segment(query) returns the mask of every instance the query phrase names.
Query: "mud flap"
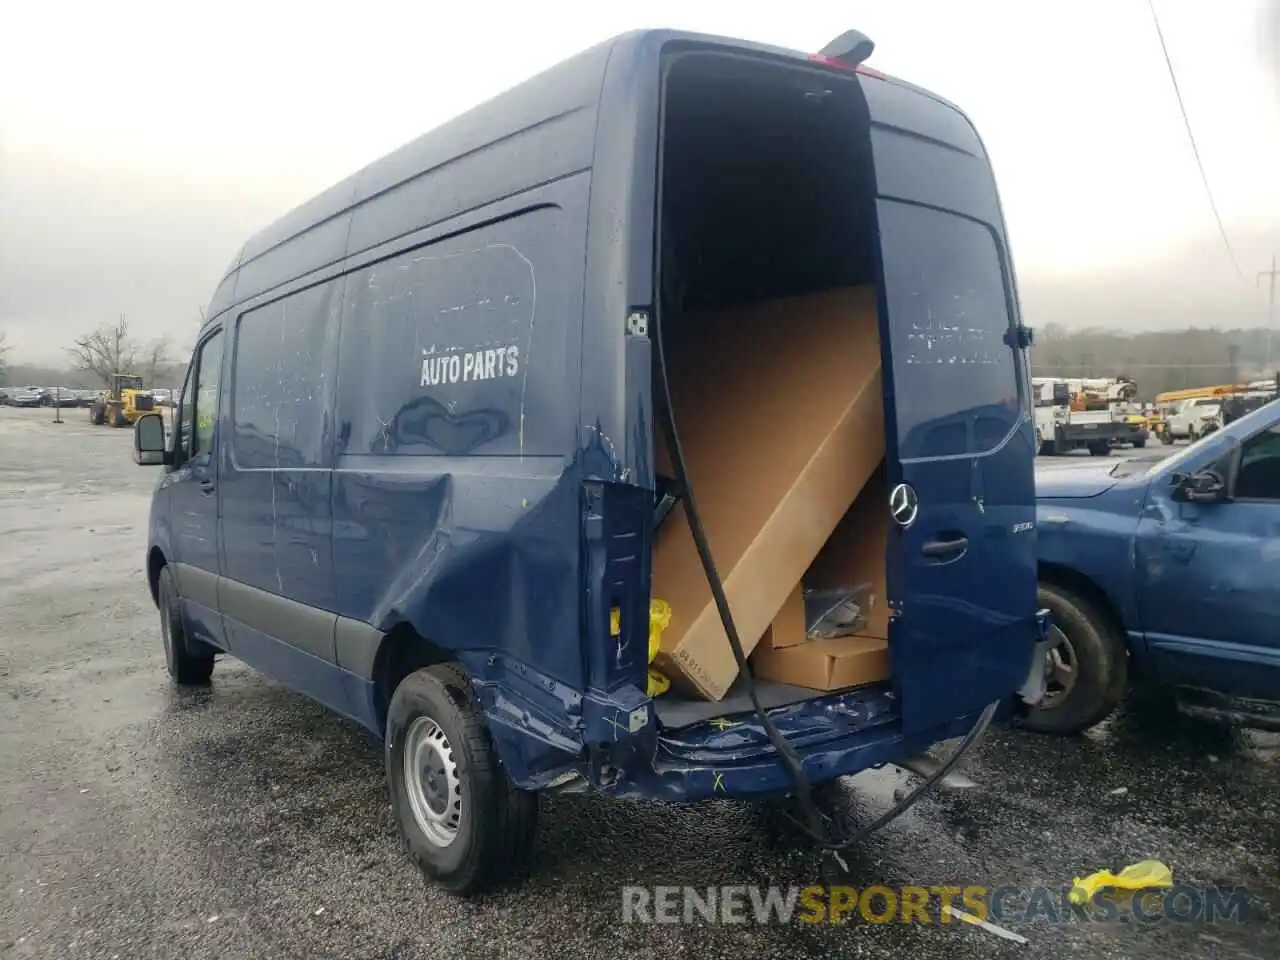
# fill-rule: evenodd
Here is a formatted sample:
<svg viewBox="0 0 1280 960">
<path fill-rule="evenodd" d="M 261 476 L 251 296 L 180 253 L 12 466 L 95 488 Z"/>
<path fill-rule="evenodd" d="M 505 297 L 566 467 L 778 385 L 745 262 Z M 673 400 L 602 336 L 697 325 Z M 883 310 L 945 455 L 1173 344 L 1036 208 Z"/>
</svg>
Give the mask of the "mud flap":
<svg viewBox="0 0 1280 960">
<path fill-rule="evenodd" d="M 1036 619 L 1037 639 L 1027 677 L 1017 694 L 1026 705 L 1035 706 L 1045 697 L 1047 681 L 1045 663 L 1052 644 L 1048 636 L 1051 623 L 1051 615 L 1047 609 L 1042 609 L 1037 612 Z"/>
</svg>

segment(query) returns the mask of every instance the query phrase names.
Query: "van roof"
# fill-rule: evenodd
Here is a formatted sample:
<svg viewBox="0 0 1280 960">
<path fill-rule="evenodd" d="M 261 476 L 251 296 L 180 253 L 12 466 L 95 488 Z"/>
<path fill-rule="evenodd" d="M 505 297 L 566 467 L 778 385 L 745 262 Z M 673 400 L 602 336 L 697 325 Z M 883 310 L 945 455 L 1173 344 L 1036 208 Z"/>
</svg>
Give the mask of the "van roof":
<svg viewBox="0 0 1280 960">
<path fill-rule="evenodd" d="M 808 58 L 805 53 L 736 39 L 668 30 L 643 30 L 622 34 L 581 52 L 460 115 L 373 162 L 294 209 L 250 237 L 226 271 L 207 312 L 209 323 L 230 307 L 379 244 L 521 192 L 532 184 L 547 183 L 593 166 L 596 109 L 604 96 L 605 73 L 612 57 L 635 61 L 672 42 L 719 46 L 789 58 Z M 884 81 L 931 98 L 959 113 L 954 105 L 916 86 L 885 76 Z M 462 159 L 480 161 L 484 166 L 469 165 L 466 179 L 455 177 Z M 406 202 L 371 203 L 402 191 Z M 512 163 L 504 146 L 514 149 L 518 140 L 520 163 Z"/>
</svg>

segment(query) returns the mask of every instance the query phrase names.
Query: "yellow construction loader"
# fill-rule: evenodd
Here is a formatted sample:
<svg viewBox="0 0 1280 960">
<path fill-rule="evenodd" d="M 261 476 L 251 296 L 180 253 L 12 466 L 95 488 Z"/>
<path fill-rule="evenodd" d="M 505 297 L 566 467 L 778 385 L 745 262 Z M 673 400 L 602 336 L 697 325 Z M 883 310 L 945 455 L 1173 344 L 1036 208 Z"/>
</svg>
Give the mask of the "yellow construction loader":
<svg viewBox="0 0 1280 960">
<path fill-rule="evenodd" d="M 155 411 L 155 402 L 151 393 L 143 388 L 142 378 L 134 375 L 114 374 L 111 389 L 103 392 L 94 400 L 89 409 L 90 422 L 96 425 L 106 424 L 111 426 L 120 427 L 132 425 L 140 416 Z"/>
</svg>

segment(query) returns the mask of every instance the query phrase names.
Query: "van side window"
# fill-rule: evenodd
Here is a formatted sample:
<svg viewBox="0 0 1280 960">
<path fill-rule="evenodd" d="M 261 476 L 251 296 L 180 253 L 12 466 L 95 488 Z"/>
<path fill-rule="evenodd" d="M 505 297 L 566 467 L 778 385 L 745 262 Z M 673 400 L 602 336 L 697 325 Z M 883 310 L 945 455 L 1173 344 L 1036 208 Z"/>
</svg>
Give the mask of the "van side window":
<svg viewBox="0 0 1280 960">
<path fill-rule="evenodd" d="M 243 314 L 236 327 L 232 390 L 232 458 L 240 468 L 282 468 L 327 465 L 326 431 L 335 377 L 336 330 L 341 306 L 339 278 L 307 289 Z"/>
<path fill-rule="evenodd" d="M 343 453 L 370 455 L 560 455 L 572 447 L 572 424 L 561 412 L 577 401 L 577 383 L 567 384 L 568 370 L 577 368 L 582 308 L 583 244 L 568 212 L 553 208 L 538 210 L 372 264 L 348 276 L 341 325 L 337 419 Z"/>
<path fill-rule="evenodd" d="M 1022 365 L 1009 339 L 1011 323 L 1001 252 L 990 230 L 974 220 L 907 203 L 882 200 L 878 206 L 889 322 L 894 338 L 892 370 L 900 454 L 904 459 L 959 456 L 985 453 L 1002 444 L 1022 419 L 1025 400 Z"/>
<path fill-rule="evenodd" d="M 1242 444 L 1240 466 L 1236 479 L 1234 495 L 1237 500 L 1280 500 L 1280 427 L 1272 427 L 1251 437 Z"/>
<path fill-rule="evenodd" d="M 222 332 L 218 331 L 205 341 L 199 351 L 196 381 L 194 441 L 192 445 L 192 457 L 212 453 L 215 426 L 218 413 L 218 403 L 223 353 Z"/>
</svg>

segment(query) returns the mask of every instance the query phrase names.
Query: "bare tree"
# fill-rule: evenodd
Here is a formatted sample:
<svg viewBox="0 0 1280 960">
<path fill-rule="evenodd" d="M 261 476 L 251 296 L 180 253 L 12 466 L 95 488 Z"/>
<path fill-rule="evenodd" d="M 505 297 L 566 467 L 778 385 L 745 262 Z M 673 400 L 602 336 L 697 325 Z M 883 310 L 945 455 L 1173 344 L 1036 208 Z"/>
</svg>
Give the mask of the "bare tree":
<svg viewBox="0 0 1280 960">
<path fill-rule="evenodd" d="M 138 360 L 138 346 L 130 337 L 126 317 L 122 314 L 118 322 L 111 326 L 103 326 L 75 340 L 68 352 L 77 369 L 93 375 L 107 387 L 111 386 L 113 374 L 122 373 L 131 373 Z"/>
<path fill-rule="evenodd" d="M 141 364 L 145 378 L 144 383 L 148 388 L 158 386 L 162 375 L 167 376 L 174 361 L 171 342 L 167 334 L 152 341 L 146 346 Z"/>
</svg>

